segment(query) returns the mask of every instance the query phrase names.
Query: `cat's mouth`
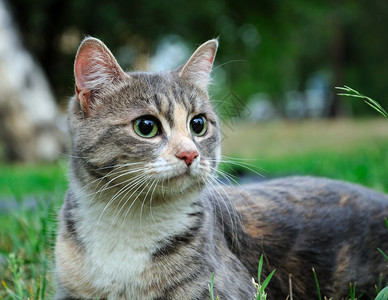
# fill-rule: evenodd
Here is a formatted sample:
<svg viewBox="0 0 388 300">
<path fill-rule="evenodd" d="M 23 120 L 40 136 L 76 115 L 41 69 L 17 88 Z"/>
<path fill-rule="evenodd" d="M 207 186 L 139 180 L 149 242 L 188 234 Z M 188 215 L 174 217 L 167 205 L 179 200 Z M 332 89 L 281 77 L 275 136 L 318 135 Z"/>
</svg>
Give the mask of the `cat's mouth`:
<svg viewBox="0 0 388 300">
<path fill-rule="evenodd" d="M 162 195 L 169 195 L 171 196 L 188 192 L 190 193 L 195 192 L 202 186 L 204 182 L 199 177 L 195 176 L 189 172 L 186 172 L 181 174 L 173 176 L 168 179 L 164 180 L 164 182 L 161 186 Z"/>
<path fill-rule="evenodd" d="M 189 168 L 188 169 L 181 173 L 182 174 L 175 175 L 168 179 L 171 181 L 176 181 L 183 180 L 187 178 L 192 177 L 193 175 Z"/>
<path fill-rule="evenodd" d="M 195 184 L 197 184 L 198 178 L 193 170 L 190 170 L 188 167 L 187 170 L 182 171 L 178 173 L 172 174 L 166 178 L 164 180 L 165 185 L 170 187 L 171 188 L 179 190 L 183 190 Z"/>
</svg>

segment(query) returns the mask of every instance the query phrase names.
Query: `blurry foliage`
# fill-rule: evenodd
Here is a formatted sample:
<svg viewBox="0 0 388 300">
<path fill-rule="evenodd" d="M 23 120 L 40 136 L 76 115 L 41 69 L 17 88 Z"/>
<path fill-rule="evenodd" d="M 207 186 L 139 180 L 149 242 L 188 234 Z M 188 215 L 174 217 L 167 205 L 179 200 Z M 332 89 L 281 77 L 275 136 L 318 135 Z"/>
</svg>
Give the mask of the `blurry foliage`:
<svg viewBox="0 0 388 300">
<path fill-rule="evenodd" d="M 388 67 L 388 37 L 386 33 L 388 26 L 388 2 L 383 0 L 346 0 L 342 1 L 326 0 L 300 0 L 288 1 L 284 0 L 240 1 L 235 0 L 183 1 L 177 0 L 167 1 L 146 0 L 142 1 L 62 0 L 11 0 L 10 4 L 26 46 L 32 51 L 48 74 L 59 100 L 73 94 L 72 64 L 77 45 L 84 35 L 91 35 L 103 39 L 127 70 L 137 68 L 141 57 L 152 55 L 160 39 L 169 34 L 180 35 L 192 48 L 210 38 L 219 36 L 221 44 L 216 64 L 221 65 L 226 74 L 225 86 L 219 89 L 226 93 L 232 89 L 244 102 L 253 94 L 260 92 L 267 93 L 278 107 L 283 107 L 286 92 L 290 90 L 304 91 L 309 78 L 318 72 L 325 72 L 329 79 L 328 101 L 333 103 L 328 114 L 335 116 L 342 111 L 334 87 L 346 84 L 368 93 L 386 107 L 388 103 L 387 71 Z M 364 110 L 363 106 L 353 104 L 356 110 Z M 120 54 L 124 51 L 126 59 L 120 60 Z M 215 96 L 222 97 L 220 90 Z"/>
</svg>

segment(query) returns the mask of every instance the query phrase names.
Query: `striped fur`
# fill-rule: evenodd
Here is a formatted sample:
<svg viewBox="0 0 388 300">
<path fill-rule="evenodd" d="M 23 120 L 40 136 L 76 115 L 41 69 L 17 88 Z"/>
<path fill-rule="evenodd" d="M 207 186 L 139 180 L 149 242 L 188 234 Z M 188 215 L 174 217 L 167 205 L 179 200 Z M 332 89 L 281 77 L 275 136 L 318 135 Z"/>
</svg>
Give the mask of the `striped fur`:
<svg viewBox="0 0 388 300">
<path fill-rule="evenodd" d="M 75 63 L 76 95 L 70 100 L 69 121 L 71 135 L 70 186 L 59 216 L 59 229 L 56 246 L 56 272 L 58 287 L 56 299 L 129 299 L 133 300 L 182 299 L 209 299 L 208 286 L 211 274 L 215 273 L 214 288 L 221 300 L 252 299 L 255 291 L 250 279 L 256 275 L 259 256 L 265 254 L 264 276 L 276 267 L 276 274 L 268 287 L 269 299 L 285 299 L 289 293 L 287 276 L 293 275 L 293 299 L 314 299 L 315 291 L 311 267 L 316 268 L 323 294 L 339 299 L 347 294 L 349 281 L 357 281 L 357 289 L 370 292 L 380 276 L 387 277 L 387 272 L 383 259 L 375 248 L 388 249 L 388 240 L 383 218 L 388 214 L 388 197 L 357 186 L 325 179 L 303 178 L 288 178 L 245 187 L 217 186 L 215 175 L 220 156 L 220 137 L 218 121 L 206 90 L 218 43 L 212 40 L 199 47 L 185 65 L 177 71 L 162 73 L 124 73 L 106 46 L 98 40 L 89 37 L 80 46 Z M 158 134 L 151 138 L 140 137 L 134 129 L 135 120 L 145 116 L 152 116 L 159 126 Z M 190 121 L 197 116 L 204 116 L 209 124 L 204 136 L 196 136 L 190 130 Z M 186 164 L 179 153 L 198 153 L 190 164 Z"/>
</svg>

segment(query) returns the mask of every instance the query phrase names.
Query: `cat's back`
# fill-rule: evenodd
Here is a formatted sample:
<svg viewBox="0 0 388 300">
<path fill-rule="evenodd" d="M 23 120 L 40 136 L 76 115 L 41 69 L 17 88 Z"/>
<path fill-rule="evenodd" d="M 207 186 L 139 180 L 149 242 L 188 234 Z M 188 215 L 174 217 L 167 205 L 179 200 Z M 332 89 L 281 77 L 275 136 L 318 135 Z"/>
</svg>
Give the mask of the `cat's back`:
<svg viewBox="0 0 388 300">
<path fill-rule="evenodd" d="M 225 227 L 229 227 L 229 232 L 235 232 L 241 249 L 234 249 L 254 277 L 257 272 L 257 262 L 262 253 L 266 259 L 266 272 L 277 269 L 269 287 L 269 294 L 272 299 L 281 299 L 289 294 L 288 277 L 292 273 L 294 299 L 302 299 L 297 295 L 310 295 L 314 299 L 316 291 L 312 268 L 316 269 L 323 295 L 337 299 L 348 294 L 349 282 L 357 282 L 358 291 L 365 290 L 373 290 L 374 285 L 378 284 L 380 275 L 387 278 L 387 269 L 383 256 L 378 252 L 377 247 L 388 251 L 388 230 L 385 225 L 384 217 L 388 217 L 388 196 L 357 185 L 323 178 L 307 177 L 288 177 L 235 187 L 222 187 L 220 194 L 224 193 L 223 203 L 230 203 L 229 211 L 233 210 L 237 212 L 234 218 L 225 218 L 232 221 L 223 221 Z M 275 287 L 272 291 L 271 286 Z"/>
<path fill-rule="evenodd" d="M 347 208 L 357 210 L 365 206 L 369 209 L 388 206 L 388 195 L 367 188 L 360 185 L 326 178 L 303 176 L 295 176 L 276 179 L 260 181 L 249 185 L 243 185 L 235 189 L 235 193 L 245 195 L 242 197 L 236 197 L 234 202 L 238 203 L 250 200 L 258 205 L 269 204 L 281 204 L 291 208 L 311 211 L 312 206 L 325 206 L 327 209 L 332 208 Z"/>
</svg>

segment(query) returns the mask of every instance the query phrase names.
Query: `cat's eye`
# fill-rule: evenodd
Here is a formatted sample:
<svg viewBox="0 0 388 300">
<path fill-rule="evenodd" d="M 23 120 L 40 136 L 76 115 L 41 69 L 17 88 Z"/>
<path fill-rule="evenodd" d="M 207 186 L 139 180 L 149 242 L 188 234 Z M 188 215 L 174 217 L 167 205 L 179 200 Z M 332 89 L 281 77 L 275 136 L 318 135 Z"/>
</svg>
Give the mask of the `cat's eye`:
<svg viewBox="0 0 388 300">
<path fill-rule="evenodd" d="M 202 115 L 197 115 L 199 116 L 195 116 L 190 122 L 190 129 L 192 134 L 196 136 L 203 136 L 207 131 L 207 122 L 206 118 Z"/>
<path fill-rule="evenodd" d="M 155 118 L 154 118 L 150 116 L 145 116 L 135 120 L 134 125 L 134 129 L 137 134 L 142 137 L 147 138 L 151 138 L 155 136 L 159 133 L 158 123 Z"/>
</svg>

